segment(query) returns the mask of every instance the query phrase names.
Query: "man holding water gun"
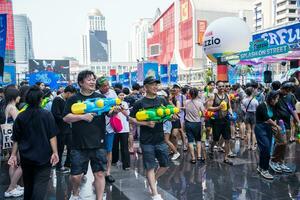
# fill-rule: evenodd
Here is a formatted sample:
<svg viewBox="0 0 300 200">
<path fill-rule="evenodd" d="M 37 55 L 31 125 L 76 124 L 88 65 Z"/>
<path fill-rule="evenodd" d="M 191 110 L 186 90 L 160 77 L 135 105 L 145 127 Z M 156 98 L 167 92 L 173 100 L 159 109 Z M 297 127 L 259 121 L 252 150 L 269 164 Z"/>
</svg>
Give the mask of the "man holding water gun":
<svg viewBox="0 0 300 200">
<path fill-rule="evenodd" d="M 143 158 L 143 162 L 147 177 L 152 193 L 152 198 L 155 200 L 162 200 L 161 194 L 158 194 L 156 182 L 159 177 L 166 172 L 169 166 L 169 153 L 167 144 L 164 142 L 164 138 L 163 121 L 159 120 L 155 122 L 153 121 L 139 121 L 136 118 L 136 114 L 141 110 L 146 109 L 157 108 L 163 106 L 167 106 L 167 101 L 163 98 L 157 96 L 158 84 L 161 82 L 152 76 L 145 78 L 143 83 L 146 91 L 146 96 L 136 102 L 133 107 L 132 111 L 130 114 L 130 122 L 135 124 L 140 125 L 140 143 L 142 150 Z M 157 159 L 159 163 L 159 167 L 155 173 L 155 171 L 157 164 L 155 159 Z M 178 118 L 179 116 L 173 115 L 172 119 Z"/>
<path fill-rule="evenodd" d="M 105 96 L 95 92 L 96 88 L 96 76 L 92 71 L 84 70 L 78 74 L 77 82 L 80 87 L 80 92 L 68 99 L 65 107 L 63 120 L 67 123 L 70 123 L 72 128 L 72 139 L 71 162 L 71 179 L 73 190 L 70 200 L 75 200 L 80 199 L 79 192 L 80 183 L 83 175 L 87 172 L 89 161 L 91 165 L 95 180 L 94 184 L 97 198 L 97 200 L 102 200 L 105 186 L 106 154 L 104 137 L 105 137 L 106 128 L 105 117 L 107 115 L 112 116 L 120 111 L 120 107 L 116 106 L 113 110 L 99 114 L 86 112 L 85 114 L 72 114 L 72 105 L 79 102 L 83 102 L 86 100 L 96 98 L 105 98 Z"/>
</svg>

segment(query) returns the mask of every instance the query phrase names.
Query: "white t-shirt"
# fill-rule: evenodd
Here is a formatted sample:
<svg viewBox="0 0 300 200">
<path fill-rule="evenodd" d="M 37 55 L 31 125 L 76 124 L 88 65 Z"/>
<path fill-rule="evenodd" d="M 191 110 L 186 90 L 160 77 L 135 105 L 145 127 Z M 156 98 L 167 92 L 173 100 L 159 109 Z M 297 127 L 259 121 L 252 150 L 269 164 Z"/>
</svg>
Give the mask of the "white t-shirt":
<svg viewBox="0 0 300 200">
<path fill-rule="evenodd" d="M 118 117 L 121 119 L 123 128 L 120 132 L 121 133 L 129 133 L 129 123 L 126 117 L 123 113 L 119 112 L 121 113 L 118 113 Z M 122 100 L 122 105 L 121 103 L 122 107 L 126 110 L 128 117 L 130 113 L 129 111 L 129 107 L 127 102 L 123 101 Z"/>
<path fill-rule="evenodd" d="M 118 97 L 114 90 L 110 89 L 109 90 L 107 93 L 103 94 L 106 98 L 118 98 Z M 107 123 L 106 128 L 106 132 L 109 133 L 114 133 L 114 131 L 111 126 L 109 122 L 110 121 L 110 117 L 105 116 L 107 117 L 105 117 L 106 121 L 106 125 Z"/>
</svg>

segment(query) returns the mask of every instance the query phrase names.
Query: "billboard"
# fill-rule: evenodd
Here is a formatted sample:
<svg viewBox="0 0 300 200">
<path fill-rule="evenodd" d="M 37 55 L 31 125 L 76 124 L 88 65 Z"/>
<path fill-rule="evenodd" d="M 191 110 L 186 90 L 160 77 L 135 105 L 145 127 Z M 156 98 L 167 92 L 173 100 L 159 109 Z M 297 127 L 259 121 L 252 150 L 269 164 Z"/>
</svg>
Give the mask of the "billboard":
<svg viewBox="0 0 300 200">
<path fill-rule="evenodd" d="M 207 21 L 205 20 L 197 20 L 197 28 L 198 38 L 197 42 L 198 41 L 197 43 L 201 46 L 203 45 L 204 37 L 205 32 L 207 27 Z"/>
<path fill-rule="evenodd" d="M 40 72 L 30 73 L 29 76 L 29 83 L 30 85 L 34 85 L 37 82 L 42 82 L 47 85 L 52 89 L 57 89 L 60 85 L 59 83 L 60 75 L 51 71 L 38 71 Z"/>
<path fill-rule="evenodd" d="M 144 79 L 149 76 L 153 76 L 157 79 L 159 79 L 158 70 L 158 64 L 156 63 L 143 63 L 143 77 Z"/>
<path fill-rule="evenodd" d="M 69 60 L 50 60 L 34 59 L 30 59 L 29 62 L 29 73 L 36 73 L 44 71 L 52 72 L 57 74 L 59 75 L 59 79 L 58 81 L 62 83 L 69 82 L 70 78 L 70 66 Z"/>
<path fill-rule="evenodd" d="M 7 15 L 5 14 L 0 14 L 0 76 L 3 76 L 4 64 L 5 56 L 6 40 L 7 24 Z"/>
<path fill-rule="evenodd" d="M 14 66 L 10 66 L 6 65 L 4 66 L 3 81 L 0 81 L 0 83 L 2 86 L 6 86 L 12 84 L 16 85 L 16 67 Z"/>
<path fill-rule="evenodd" d="M 91 62 L 107 62 L 108 60 L 108 46 L 107 31 L 89 31 L 90 45 L 90 58 Z"/>
<path fill-rule="evenodd" d="M 129 87 L 130 85 L 130 73 L 129 72 L 125 72 L 123 75 L 123 87 Z"/>
<path fill-rule="evenodd" d="M 132 86 L 137 83 L 137 71 L 131 72 L 131 73 L 130 77 L 131 75 L 130 83 L 131 81 L 131 86 Z"/>
</svg>

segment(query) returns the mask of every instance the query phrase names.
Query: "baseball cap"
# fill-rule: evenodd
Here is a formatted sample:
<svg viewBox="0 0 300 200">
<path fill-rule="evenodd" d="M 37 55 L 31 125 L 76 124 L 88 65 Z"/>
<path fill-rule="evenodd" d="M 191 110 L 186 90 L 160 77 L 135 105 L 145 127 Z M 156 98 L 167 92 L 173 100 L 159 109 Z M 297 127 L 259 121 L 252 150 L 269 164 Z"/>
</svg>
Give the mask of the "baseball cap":
<svg viewBox="0 0 300 200">
<path fill-rule="evenodd" d="M 181 86 L 177 83 L 173 84 L 173 87 L 171 88 L 177 88 L 181 89 Z"/>
<path fill-rule="evenodd" d="M 160 81 L 158 80 L 153 76 L 149 76 L 145 78 L 143 82 L 143 85 L 155 83 L 160 84 Z"/>
</svg>

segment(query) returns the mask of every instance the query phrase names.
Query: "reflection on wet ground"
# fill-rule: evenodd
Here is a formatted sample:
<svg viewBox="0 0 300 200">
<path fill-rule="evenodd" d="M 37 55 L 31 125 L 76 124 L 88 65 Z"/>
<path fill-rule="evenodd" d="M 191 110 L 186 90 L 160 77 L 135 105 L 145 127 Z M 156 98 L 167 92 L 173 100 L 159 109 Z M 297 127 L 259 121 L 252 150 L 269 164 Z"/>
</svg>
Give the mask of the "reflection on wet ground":
<svg viewBox="0 0 300 200">
<path fill-rule="evenodd" d="M 262 178 L 256 173 L 256 169 L 258 157 L 256 151 L 248 151 L 242 147 L 237 158 L 233 159 L 234 166 L 225 165 L 222 161 L 223 154 L 216 152 L 214 160 L 207 160 L 205 164 L 199 162 L 194 165 L 189 162 L 190 158 L 188 153 L 182 153 L 182 156 L 176 161 L 172 163 L 168 171 L 158 180 L 159 191 L 166 200 L 171 200 L 175 199 L 184 200 L 215 200 L 254 200 L 275 199 L 279 200 L 292 199 L 300 200 L 300 174 L 298 170 L 300 166 L 300 145 L 294 143 L 289 145 L 287 152 L 287 163 L 297 172 L 290 174 L 274 174 L 276 178 L 272 181 L 268 181 Z M 140 154 L 135 154 L 131 156 L 132 166 L 130 171 L 123 171 L 120 166 L 113 166 L 112 175 L 116 178 L 116 182 L 112 185 L 106 185 L 106 200 L 125 200 L 129 199 L 136 200 L 150 200 L 149 190 L 147 184 Z M 70 193 L 69 175 L 57 174 L 53 169 L 52 177 L 47 196 L 47 200 L 68 200 Z M 83 200 L 94 200 L 95 196 L 92 185 L 93 177 L 90 171 L 87 175 L 87 180 L 81 184 L 81 195 Z M 3 162 L 0 168 L 0 199 L 4 199 L 3 194 L 9 183 L 7 166 Z M 18 200 L 23 198 L 13 198 Z"/>
</svg>

